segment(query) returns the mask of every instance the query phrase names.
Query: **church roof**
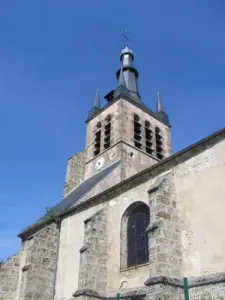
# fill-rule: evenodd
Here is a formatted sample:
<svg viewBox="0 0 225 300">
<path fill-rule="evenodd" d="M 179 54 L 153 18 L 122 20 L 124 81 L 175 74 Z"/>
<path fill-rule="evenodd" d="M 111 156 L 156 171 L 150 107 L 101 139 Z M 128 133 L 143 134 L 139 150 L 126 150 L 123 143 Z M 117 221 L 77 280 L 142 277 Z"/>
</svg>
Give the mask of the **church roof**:
<svg viewBox="0 0 225 300">
<path fill-rule="evenodd" d="M 88 178 L 84 181 L 67 195 L 66 195 L 64 199 L 60 201 L 57 205 L 52 208 L 52 212 L 56 214 L 59 214 L 66 210 L 66 209 L 70 208 L 80 199 L 88 192 L 98 183 L 106 177 L 120 164 L 120 159 L 96 174 Z"/>
<path fill-rule="evenodd" d="M 75 188 L 67 195 L 45 215 L 25 231 L 19 234 L 20 237 L 24 235 L 24 232 L 32 230 L 32 228 L 36 228 L 40 226 L 39 225 L 48 221 L 48 217 L 50 216 L 55 217 L 53 216 L 58 216 L 65 212 L 67 210 L 74 206 L 76 202 L 80 199 L 95 186 L 106 177 L 121 163 L 120 159 L 96 174 L 88 178 Z"/>
</svg>

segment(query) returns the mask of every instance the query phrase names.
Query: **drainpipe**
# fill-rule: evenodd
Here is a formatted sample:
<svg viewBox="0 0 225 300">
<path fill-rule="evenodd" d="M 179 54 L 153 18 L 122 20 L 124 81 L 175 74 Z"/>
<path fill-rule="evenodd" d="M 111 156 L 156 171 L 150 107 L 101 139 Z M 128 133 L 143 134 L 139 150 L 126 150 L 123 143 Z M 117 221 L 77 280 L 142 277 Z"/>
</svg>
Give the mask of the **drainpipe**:
<svg viewBox="0 0 225 300">
<path fill-rule="evenodd" d="M 183 279 L 184 287 L 184 298 L 185 300 L 189 300 L 189 296 L 188 283 L 188 278 L 184 277 Z"/>
</svg>

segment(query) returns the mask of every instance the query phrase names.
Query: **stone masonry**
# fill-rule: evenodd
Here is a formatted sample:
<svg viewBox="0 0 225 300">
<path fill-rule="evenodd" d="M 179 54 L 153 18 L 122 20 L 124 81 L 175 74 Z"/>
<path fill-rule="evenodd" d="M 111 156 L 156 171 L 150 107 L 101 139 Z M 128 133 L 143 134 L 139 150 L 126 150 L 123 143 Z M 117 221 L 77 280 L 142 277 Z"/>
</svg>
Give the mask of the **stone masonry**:
<svg viewBox="0 0 225 300">
<path fill-rule="evenodd" d="M 107 216 L 107 210 L 108 209 L 104 208 L 89 218 L 84 221 L 84 244 L 80 251 L 80 265 L 78 291 L 74 294 L 75 296 L 79 294 L 79 290 L 86 289 L 89 289 L 102 292 L 106 291 L 107 283 L 107 234 L 106 230 Z"/>
<path fill-rule="evenodd" d="M 0 268 L 0 277 L 1 281 L 0 290 L 0 300 L 52 300 L 54 292 L 55 276 L 58 246 L 59 231 L 56 224 L 52 223 L 41 230 L 23 242 L 21 251 L 17 254 L 7 260 Z"/>
<path fill-rule="evenodd" d="M 161 274 L 169 276 L 179 276 L 180 274 L 181 253 L 180 236 L 180 232 L 178 222 L 177 200 L 174 182 L 173 174 L 172 172 L 164 176 L 162 180 L 148 191 L 149 195 L 150 217 L 150 225 L 147 229 L 149 238 L 149 250 L 150 272 L 151 277 Z"/>
<path fill-rule="evenodd" d="M 19 278 L 19 274 L 21 267 L 20 261 L 21 253 L 22 252 L 20 252 L 15 255 L 7 259 L 7 261 L 0 266 L 0 300 L 12 300 L 16 298 L 17 288 Z"/>
<path fill-rule="evenodd" d="M 75 155 L 74 155 L 68 159 L 67 165 L 66 176 L 66 181 L 64 187 L 64 196 L 67 194 L 78 185 L 82 182 L 84 178 L 85 166 L 86 155 L 86 151 L 84 148 L 84 150 Z"/>
<path fill-rule="evenodd" d="M 57 225 L 54 223 L 36 233 L 32 238 L 31 244 L 28 250 L 25 265 L 22 269 L 22 280 L 21 285 L 20 296 L 19 300 L 52 300 L 54 291 L 55 272 L 57 255 L 58 243 L 58 230 Z"/>
</svg>

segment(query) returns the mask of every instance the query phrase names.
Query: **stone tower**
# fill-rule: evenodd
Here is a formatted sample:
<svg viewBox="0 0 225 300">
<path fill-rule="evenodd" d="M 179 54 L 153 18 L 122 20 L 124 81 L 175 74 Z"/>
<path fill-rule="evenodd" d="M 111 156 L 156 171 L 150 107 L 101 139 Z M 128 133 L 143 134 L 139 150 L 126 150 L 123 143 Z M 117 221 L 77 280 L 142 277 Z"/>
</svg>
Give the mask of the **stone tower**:
<svg viewBox="0 0 225 300">
<path fill-rule="evenodd" d="M 99 90 L 97 92 L 93 107 L 89 112 L 87 123 L 86 152 L 85 174 L 84 177 L 86 179 L 102 169 L 119 160 L 120 162 L 120 173 L 117 180 L 121 181 L 158 162 L 171 154 L 171 140 L 169 119 L 163 108 L 160 95 L 158 93 L 158 99 L 157 112 L 154 112 L 143 103 L 140 96 L 138 86 L 138 71 L 133 65 L 134 56 L 133 51 L 126 46 L 120 54 L 121 65 L 116 74 L 117 80 L 117 87 L 105 96 L 107 103 L 104 107 L 100 108 Z"/>
</svg>

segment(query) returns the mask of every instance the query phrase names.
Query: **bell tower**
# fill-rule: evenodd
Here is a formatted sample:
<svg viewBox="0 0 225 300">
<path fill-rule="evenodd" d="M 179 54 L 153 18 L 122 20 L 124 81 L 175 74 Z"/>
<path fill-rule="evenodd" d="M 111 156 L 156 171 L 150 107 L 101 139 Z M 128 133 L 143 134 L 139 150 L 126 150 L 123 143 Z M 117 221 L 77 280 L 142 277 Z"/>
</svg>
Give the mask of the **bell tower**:
<svg viewBox="0 0 225 300">
<path fill-rule="evenodd" d="M 89 112 L 87 121 L 86 152 L 85 179 L 97 173 L 101 170 L 118 161 L 120 162 L 120 177 L 118 181 L 123 180 L 131 176 L 171 155 L 171 144 L 170 125 L 168 116 L 163 107 L 160 94 L 157 95 L 157 111 L 154 112 L 144 104 L 140 96 L 138 86 L 138 70 L 133 66 L 134 56 L 133 51 L 126 46 L 120 53 L 120 59 L 121 65 L 116 73 L 117 85 L 115 89 L 111 91 L 105 96 L 106 103 L 102 108 L 100 105 L 100 98 L 99 89 L 97 91 L 93 107 Z"/>
</svg>

